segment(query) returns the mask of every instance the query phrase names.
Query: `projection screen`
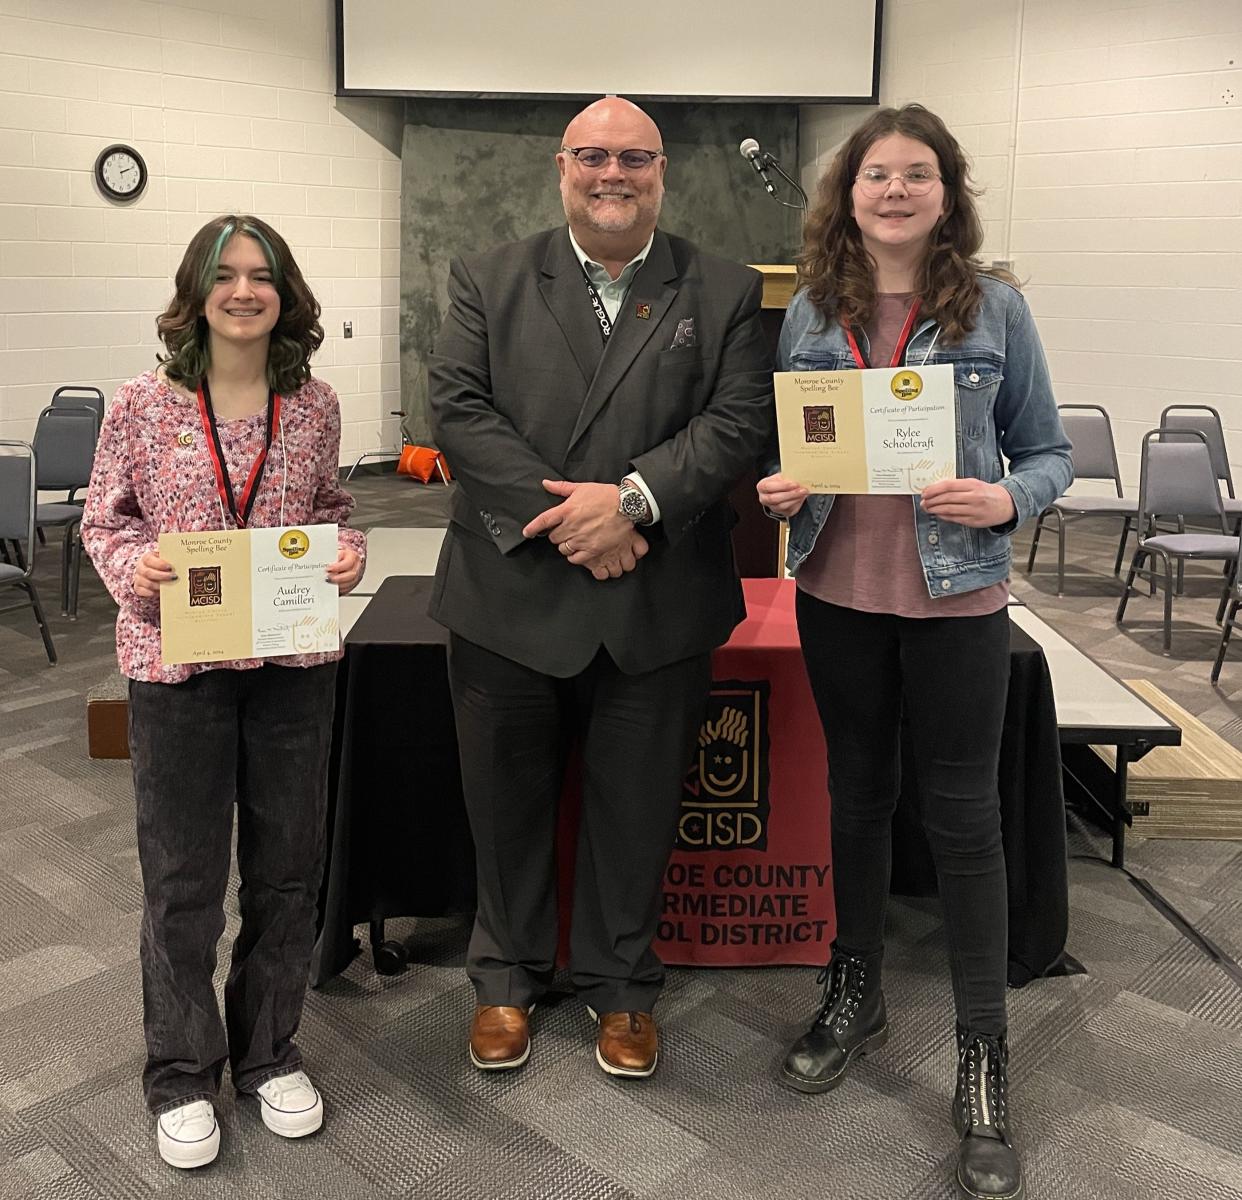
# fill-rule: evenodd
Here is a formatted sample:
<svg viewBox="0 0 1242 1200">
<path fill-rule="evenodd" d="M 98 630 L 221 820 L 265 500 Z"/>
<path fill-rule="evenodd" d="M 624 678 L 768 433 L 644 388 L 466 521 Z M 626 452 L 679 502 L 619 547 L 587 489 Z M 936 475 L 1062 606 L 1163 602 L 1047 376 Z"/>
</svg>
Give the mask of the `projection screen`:
<svg viewBox="0 0 1242 1200">
<path fill-rule="evenodd" d="M 864 103 L 877 101 L 882 0 L 633 0 L 623 3 L 574 0 L 337 0 L 337 94 L 346 95 L 471 96 L 481 98 L 577 99 L 617 92 L 636 99 Z"/>
</svg>

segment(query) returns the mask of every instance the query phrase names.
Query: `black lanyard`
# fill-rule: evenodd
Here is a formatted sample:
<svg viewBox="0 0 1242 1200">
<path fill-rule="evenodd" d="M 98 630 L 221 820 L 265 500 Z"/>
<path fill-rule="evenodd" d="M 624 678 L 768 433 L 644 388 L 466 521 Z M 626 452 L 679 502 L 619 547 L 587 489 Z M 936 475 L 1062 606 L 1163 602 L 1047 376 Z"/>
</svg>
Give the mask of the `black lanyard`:
<svg viewBox="0 0 1242 1200">
<path fill-rule="evenodd" d="M 197 396 L 201 420 L 208 437 L 208 445 L 221 501 L 226 504 L 238 529 L 244 529 L 253 507 L 272 441 L 274 428 L 279 421 L 280 397 L 269 388 L 264 445 L 257 456 L 243 488 L 240 511 L 235 499 L 212 405 L 207 380 L 203 377 L 197 390 Z"/>
<path fill-rule="evenodd" d="M 611 334 L 613 326 L 605 307 L 597 291 L 586 272 L 584 267 L 583 276 L 601 331 L 604 342 L 607 342 Z"/>
</svg>

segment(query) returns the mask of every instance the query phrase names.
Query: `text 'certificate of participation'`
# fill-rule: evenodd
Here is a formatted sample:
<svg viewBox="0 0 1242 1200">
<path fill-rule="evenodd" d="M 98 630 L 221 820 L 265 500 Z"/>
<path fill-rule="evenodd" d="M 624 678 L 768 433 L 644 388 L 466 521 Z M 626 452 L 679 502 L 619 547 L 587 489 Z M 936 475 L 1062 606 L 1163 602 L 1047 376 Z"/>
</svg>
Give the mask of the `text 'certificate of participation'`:
<svg viewBox="0 0 1242 1200">
<path fill-rule="evenodd" d="M 956 476 L 956 416 L 953 366 L 946 363 L 927 366 L 815 372 L 777 372 L 774 377 L 782 475 L 819 494 L 917 494 L 934 481 Z"/>
<path fill-rule="evenodd" d="M 335 651 L 339 648 L 339 589 L 325 578 L 328 566 L 338 557 L 337 525 L 306 526 L 161 534 L 158 553 L 174 567 L 177 578 L 159 588 L 163 664 L 168 665 Z"/>
</svg>

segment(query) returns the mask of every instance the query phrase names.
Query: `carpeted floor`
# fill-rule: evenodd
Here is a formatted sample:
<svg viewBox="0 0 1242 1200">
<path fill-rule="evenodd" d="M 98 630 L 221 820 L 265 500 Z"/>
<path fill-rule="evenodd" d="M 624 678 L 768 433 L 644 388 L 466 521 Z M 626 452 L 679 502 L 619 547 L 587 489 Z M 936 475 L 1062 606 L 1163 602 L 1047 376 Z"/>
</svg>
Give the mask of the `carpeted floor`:
<svg viewBox="0 0 1242 1200">
<path fill-rule="evenodd" d="M 389 922 L 415 949 L 416 963 L 401 977 L 377 977 L 366 956 L 308 1000 L 300 1041 L 328 1108 L 324 1132 L 295 1144 L 267 1133 L 253 1101 L 235 1098 L 227 1080 L 218 1106 L 225 1140 L 216 1165 L 182 1174 L 160 1163 L 138 1083 L 143 1058 L 136 949 L 140 902 L 128 763 L 89 761 L 84 744 L 84 692 L 114 670 L 110 601 L 87 566 L 78 622 L 53 619 L 61 665 L 48 669 L 29 613 L 0 615 L 0 1197 L 285 1196 L 605 1200 L 751 1199 L 930 1200 L 953 1195 L 951 1006 L 939 910 L 934 901 L 894 901 L 890 911 L 886 984 L 894 1037 L 835 1093 L 806 1098 L 777 1086 L 773 1068 L 815 1006 L 813 970 L 673 971 L 659 1007 L 665 1048 L 658 1075 L 643 1084 L 616 1083 L 596 1068 L 587 1013 L 571 999 L 536 1014 L 533 1058 L 521 1072 L 486 1077 L 467 1065 L 464 1036 L 473 998 L 462 971 L 466 929 L 460 921 Z M 1069 949 L 1089 974 L 1041 981 L 1010 995 L 1014 1114 L 1031 1200 L 1242 1200 L 1242 990 L 1148 905 L 1124 875 L 1096 861 L 1073 861 Z M 1110 575 L 1113 538 L 1075 527 L 1065 597 L 1055 597 L 1053 545 L 1033 580 L 1019 573 L 1014 588 L 1038 613 L 1119 675 L 1147 677 L 1237 746 L 1242 746 L 1242 643 L 1214 691 L 1208 687 L 1217 576 L 1196 571 L 1177 605 L 1173 656 L 1160 656 L 1157 602 L 1136 597 L 1121 632 L 1111 621 L 1118 585 Z M 1230 954 L 1242 958 L 1242 844 L 1131 841 L 1129 863 Z M 446 491 L 382 475 L 356 478 L 359 525 L 442 525 Z M 42 553 L 37 574 L 48 606 L 56 609 L 57 545 Z M 1106 839 L 1075 821 L 1071 849 L 1077 856 L 1103 853 Z"/>
</svg>

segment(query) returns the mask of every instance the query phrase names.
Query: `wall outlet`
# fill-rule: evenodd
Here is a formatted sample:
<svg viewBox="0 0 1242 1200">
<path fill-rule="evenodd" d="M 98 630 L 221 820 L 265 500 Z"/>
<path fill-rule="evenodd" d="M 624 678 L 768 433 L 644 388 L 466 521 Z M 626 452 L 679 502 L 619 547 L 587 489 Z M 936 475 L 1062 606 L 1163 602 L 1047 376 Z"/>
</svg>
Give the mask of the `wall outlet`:
<svg viewBox="0 0 1242 1200">
<path fill-rule="evenodd" d="M 1013 260 L 992 260 L 991 264 L 991 268 L 1013 272 Z"/>
</svg>

